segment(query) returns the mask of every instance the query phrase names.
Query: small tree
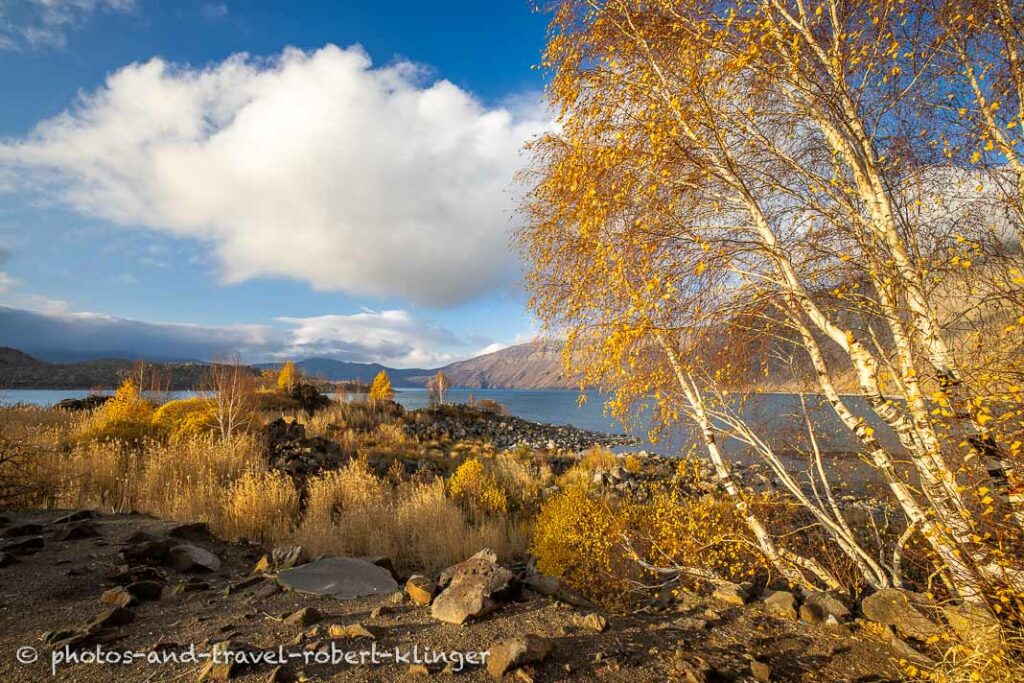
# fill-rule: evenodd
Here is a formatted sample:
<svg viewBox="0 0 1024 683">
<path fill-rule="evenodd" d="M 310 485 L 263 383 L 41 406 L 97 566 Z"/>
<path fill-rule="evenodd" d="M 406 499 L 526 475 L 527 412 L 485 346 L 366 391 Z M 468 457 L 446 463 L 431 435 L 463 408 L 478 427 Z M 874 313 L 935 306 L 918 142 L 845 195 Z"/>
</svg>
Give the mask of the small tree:
<svg viewBox="0 0 1024 683">
<path fill-rule="evenodd" d="M 251 371 L 236 357 L 229 361 L 212 364 L 207 374 L 206 381 L 208 388 L 214 395 L 217 428 L 223 438 L 229 439 L 237 433 L 253 427 L 257 420 L 256 380 Z M 294 363 L 288 362 L 282 370 L 279 377 L 279 382 L 290 366 L 293 385 L 294 381 Z"/>
<path fill-rule="evenodd" d="M 282 367 L 277 377 L 277 386 L 280 391 L 287 392 L 291 391 L 294 387 L 299 378 L 299 371 L 293 361 L 287 361 Z"/>
<path fill-rule="evenodd" d="M 369 402 L 374 403 L 393 400 L 394 396 L 394 392 L 389 377 L 385 371 L 382 369 L 374 379 L 369 394 Z"/>
<path fill-rule="evenodd" d="M 430 396 L 430 402 L 436 404 L 443 404 L 447 392 L 450 386 L 450 382 L 444 372 L 439 370 L 436 374 L 430 381 L 428 385 Z"/>
</svg>

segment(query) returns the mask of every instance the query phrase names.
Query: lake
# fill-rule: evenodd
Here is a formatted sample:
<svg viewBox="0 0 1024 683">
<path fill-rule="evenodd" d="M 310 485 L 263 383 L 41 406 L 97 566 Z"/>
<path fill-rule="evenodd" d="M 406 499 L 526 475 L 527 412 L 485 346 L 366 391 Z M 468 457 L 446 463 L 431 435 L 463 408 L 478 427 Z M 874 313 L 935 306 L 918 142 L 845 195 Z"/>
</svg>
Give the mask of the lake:
<svg viewBox="0 0 1024 683">
<path fill-rule="evenodd" d="M 620 434 L 625 432 L 622 426 L 607 416 L 604 409 L 604 396 L 594 390 L 586 393 L 587 400 L 580 406 L 579 392 L 570 390 L 459 389 L 450 389 L 446 396 L 446 402 L 467 403 L 471 397 L 499 401 L 511 414 L 530 421 L 559 425 L 571 425 L 588 430 Z M 794 454 L 807 449 L 807 440 L 799 397 L 794 394 L 764 393 L 732 399 L 734 410 L 756 427 L 759 435 L 780 452 Z M 819 427 L 816 433 L 821 450 L 831 454 L 850 454 L 858 451 L 856 440 L 843 426 L 828 405 L 819 397 L 810 396 L 806 399 L 811 420 Z M 693 445 L 692 432 L 686 421 L 672 427 L 656 444 L 647 440 L 646 427 L 639 429 L 640 444 L 616 448 L 621 451 L 642 449 L 666 455 L 676 455 Z M 82 398 L 91 393 L 85 390 L 0 390 L 0 403 L 13 404 L 20 403 L 49 406 L 64 398 Z M 395 400 L 408 409 L 422 408 L 428 404 L 429 396 L 426 388 L 397 388 Z M 895 436 L 884 424 L 868 419 L 884 445 L 898 452 L 900 448 Z M 747 448 L 736 441 L 726 440 L 725 450 L 734 455 L 743 455 Z M 851 407 L 860 414 L 871 415 L 859 397 L 848 397 Z M 169 392 L 172 398 L 196 396 L 196 391 Z"/>
</svg>

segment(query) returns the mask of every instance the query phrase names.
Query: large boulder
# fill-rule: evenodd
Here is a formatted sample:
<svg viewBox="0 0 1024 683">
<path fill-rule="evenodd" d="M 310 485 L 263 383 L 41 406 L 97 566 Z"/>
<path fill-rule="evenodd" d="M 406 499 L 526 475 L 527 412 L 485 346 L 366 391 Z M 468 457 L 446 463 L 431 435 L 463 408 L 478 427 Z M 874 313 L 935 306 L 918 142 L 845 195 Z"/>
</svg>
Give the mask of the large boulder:
<svg viewBox="0 0 1024 683">
<path fill-rule="evenodd" d="M 882 589 L 864 599 L 861 605 L 861 609 L 867 619 L 892 627 L 904 636 L 922 641 L 926 641 L 933 636 L 940 636 L 943 630 L 927 616 L 923 610 L 931 605 L 925 596 L 910 592 L 896 589 Z"/>
<path fill-rule="evenodd" d="M 217 571 L 221 565 L 219 558 L 211 552 L 197 546 L 188 544 L 183 544 L 172 547 L 169 552 L 169 565 L 180 572 L 191 571 Z"/>
<path fill-rule="evenodd" d="M 808 593 L 804 601 L 805 605 L 809 605 L 818 610 L 822 613 L 823 619 L 831 616 L 840 622 L 846 620 L 851 614 L 847 601 L 837 593 L 831 592 L 817 591 Z"/>
<path fill-rule="evenodd" d="M 61 400 L 54 405 L 54 409 L 72 412 L 92 410 L 103 405 L 113 397 L 106 395 L 92 395 L 84 398 L 69 398 Z"/>
<path fill-rule="evenodd" d="M 365 560 L 342 557 L 327 557 L 278 573 L 277 580 L 282 586 L 290 590 L 319 595 L 329 595 L 342 600 L 348 600 L 373 595 L 385 595 L 397 591 L 399 587 L 397 583 L 388 571 Z"/>
<path fill-rule="evenodd" d="M 462 624 L 470 619 L 482 616 L 494 610 L 498 605 L 500 600 L 505 598 L 512 588 L 513 576 L 512 572 L 496 563 L 496 553 L 486 548 L 463 562 L 448 568 L 442 572 L 438 584 L 446 587 L 434 600 L 431 607 L 431 613 L 434 618 L 447 623 Z"/>
<path fill-rule="evenodd" d="M 794 621 L 797 620 L 797 604 L 795 596 L 791 593 L 787 591 L 772 591 L 763 598 L 763 602 L 765 609 L 768 613 L 780 618 Z"/>
</svg>

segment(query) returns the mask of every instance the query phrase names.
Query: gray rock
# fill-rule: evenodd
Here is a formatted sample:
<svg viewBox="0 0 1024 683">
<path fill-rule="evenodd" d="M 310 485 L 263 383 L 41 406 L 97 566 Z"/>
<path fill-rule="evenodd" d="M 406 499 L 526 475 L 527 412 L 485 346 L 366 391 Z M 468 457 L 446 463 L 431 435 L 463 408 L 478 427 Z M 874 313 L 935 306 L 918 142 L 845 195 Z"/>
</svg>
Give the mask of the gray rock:
<svg viewBox="0 0 1024 683">
<path fill-rule="evenodd" d="M 171 547 L 169 554 L 169 565 L 178 571 L 217 571 L 221 565 L 219 558 L 211 552 L 197 546 L 188 544 Z"/>
<path fill-rule="evenodd" d="M 85 630 L 89 631 L 94 629 L 113 628 L 125 625 L 133 621 L 134 617 L 131 611 L 125 607 L 115 606 L 99 615 L 86 624 Z"/>
<path fill-rule="evenodd" d="M 338 599 L 347 600 L 372 595 L 390 594 L 398 590 L 399 586 L 388 571 L 364 560 L 341 557 L 331 557 L 318 560 L 281 572 L 276 579 L 282 586 L 290 590 L 320 595 L 330 595 Z"/>
<path fill-rule="evenodd" d="M 487 671 L 495 679 L 500 679 L 508 672 L 528 664 L 540 663 L 550 654 L 554 647 L 553 641 L 533 634 L 526 635 L 505 640 L 493 645 L 489 649 L 490 654 L 487 661 Z"/>
<path fill-rule="evenodd" d="M 865 616 L 870 620 L 892 627 L 905 636 L 923 641 L 942 634 L 940 627 L 926 616 L 920 608 L 928 605 L 927 599 L 920 595 L 895 589 L 883 589 L 869 596 L 863 600 L 861 608 Z"/>
<path fill-rule="evenodd" d="M 7 542 L 0 548 L 0 552 L 17 555 L 20 554 L 28 554 L 33 553 L 43 548 L 45 544 L 44 539 L 40 536 L 31 536 Z"/>
<path fill-rule="evenodd" d="M 213 536 L 206 523 L 196 522 L 198 523 L 187 523 L 177 525 L 168 530 L 168 536 L 178 539 L 199 542 L 212 540 Z"/>
<path fill-rule="evenodd" d="M 0 568 L 6 567 L 11 565 L 17 562 L 16 558 L 11 554 L 4 552 L 0 552 Z"/>
<path fill-rule="evenodd" d="M 34 523 L 26 523 L 9 527 L 0 532 L 0 536 L 11 538 L 23 536 L 32 536 L 42 533 L 42 526 Z"/>
<path fill-rule="evenodd" d="M 95 513 L 89 510 L 80 510 L 72 512 L 53 520 L 52 524 L 57 525 L 65 524 L 92 519 L 95 515 Z"/>
<path fill-rule="evenodd" d="M 851 613 L 848 604 L 842 597 L 835 593 L 829 592 L 810 592 L 805 599 L 805 604 L 811 605 L 820 608 L 823 613 L 826 617 L 830 615 L 835 617 L 839 622 L 849 618 Z"/>
<path fill-rule="evenodd" d="M 780 618 L 795 621 L 797 618 L 796 599 L 792 593 L 785 591 L 772 591 L 764 597 L 763 602 L 765 608 L 768 613 Z"/>
<path fill-rule="evenodd" d="M 100 535 L 98 531 L 92 523 L 87 521 L 81 521 L 74 523 L 69 523 L 53 535 L 54 541 L 65 541 L 78 540 L 97 537 Z"/>
<path fill-rule="evenodd" d="M 574 615 L 572 620 L 574 625 L 580 628 L 595 632 L 596 633 L 601 633 L 605 631 L 607 627 L 607 619 L 602 615 L 595 613 L 591 613 L 586 615 Z"/>
</svg>

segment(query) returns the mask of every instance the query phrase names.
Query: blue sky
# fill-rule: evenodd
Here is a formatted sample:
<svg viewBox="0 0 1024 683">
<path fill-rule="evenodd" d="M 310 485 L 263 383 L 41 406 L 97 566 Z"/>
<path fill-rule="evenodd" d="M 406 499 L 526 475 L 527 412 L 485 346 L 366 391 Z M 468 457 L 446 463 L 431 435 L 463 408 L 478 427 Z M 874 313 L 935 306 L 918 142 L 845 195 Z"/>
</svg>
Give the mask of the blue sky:
<svg viewBox="0 0 1024 683">
<path fill-rule="evenodd" d="M 509 247 L 522 142 L 551 126 L 539 100 L 543 85 L 537 64 L 547 19 L 519 0 L 495 2 L 164 2 L 133 0 L 0 0 L 0 230 L 0 305 L 59 320 L 50 339 L 38 339 L 35 348 L 60 350 L 70 323 L 88 331 L 91 349 L 144 353 L 147 336 L 134 338 L 124 329 L 142 327 L 173 342 L 209 333 L 218 352 L 236 350 L 254 358 L 317 355 L 406 366 L 437 364 L 529 338 L 533 329 L 518 286 L 519 263 Z M 0 339 L 23 339 L 2 328 L 18 318 L 0 318 Z M 182 354 L 198 353 L 196 346 L 182 343 Z"/>
</svg>

